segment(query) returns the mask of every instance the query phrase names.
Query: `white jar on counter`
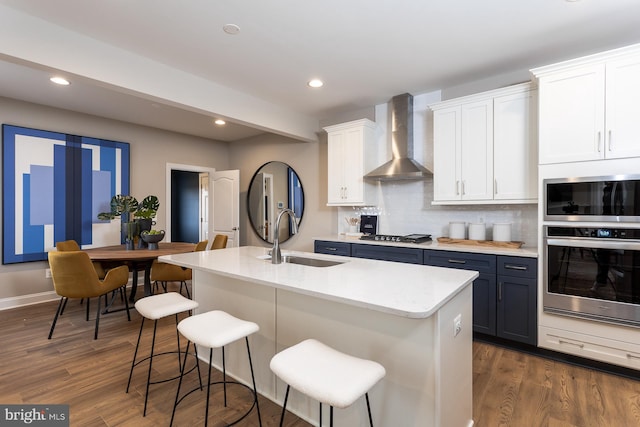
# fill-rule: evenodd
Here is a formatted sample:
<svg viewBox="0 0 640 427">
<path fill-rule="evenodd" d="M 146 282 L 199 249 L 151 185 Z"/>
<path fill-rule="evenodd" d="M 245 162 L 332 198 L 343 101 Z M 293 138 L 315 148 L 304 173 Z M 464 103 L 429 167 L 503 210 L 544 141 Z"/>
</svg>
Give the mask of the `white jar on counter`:
<svg viewBox="0 0 640 427">
<path fill-rule="evenodd" d="M 470 223 L 468 228 L 469 240 L 476 240 L 481 241 L 486 240 L 486 223 Z"/>
<path fill-rule="evenodd" d="M 512 223 L 493 223 L 493 241 L 502 242 L 511 242 L 511 231 Z"/>
<path fill-rule="evenodd" d="M 452 239 L 466 239 L 466 223 L 464 222 L 450 222 L 449 225 L 449 237 Z"/>
</svg>

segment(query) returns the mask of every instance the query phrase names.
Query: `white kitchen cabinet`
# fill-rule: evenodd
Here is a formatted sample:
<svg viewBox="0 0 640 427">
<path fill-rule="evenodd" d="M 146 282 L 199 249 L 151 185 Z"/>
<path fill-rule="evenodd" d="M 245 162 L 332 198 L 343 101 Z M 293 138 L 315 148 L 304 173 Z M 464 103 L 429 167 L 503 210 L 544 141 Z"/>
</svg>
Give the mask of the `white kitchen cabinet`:
<svg viewBox="0 0 640 427">
<path fill-rule="evenodd" d="M 537 198 L 537 148 L 535 134 L 535 93 L 527 83 L 443 102 L 430 106 L 434 112 L 434 204 L 507 203 L 535 203 Z"/>
<path fill-rule="evenodd" d="M 375 189 L 373 185 L 363 179 L 364 175 L 376 166 L 377 160 L 374 137 L 375 123 L 367 119 L 362 119 L 323 128 L 328 133 L 328 193 L 327 206 L 359 206 L 375 204 Z"/>
<path fill-rule="evenodd" d="M 634 157 L 640 156 L 640 123 L 637 119 L 638 100 L 640 95 L 640 52 L 636 49 L 625 48 L 532 70 L 533 75 L 539 79 L 539 164 L 547 164 Z"/>
<path fill-rule="evenodd" d="M 494 155 L 493 170 L 493 198 L 497 201 L 522 200 L 534 201 L 537 197 L 537 170 L 538 166 L 537 127 L 537 90 L 527 90 L 494 98 L 494 128 L 493 151 Z"/>
</svg>

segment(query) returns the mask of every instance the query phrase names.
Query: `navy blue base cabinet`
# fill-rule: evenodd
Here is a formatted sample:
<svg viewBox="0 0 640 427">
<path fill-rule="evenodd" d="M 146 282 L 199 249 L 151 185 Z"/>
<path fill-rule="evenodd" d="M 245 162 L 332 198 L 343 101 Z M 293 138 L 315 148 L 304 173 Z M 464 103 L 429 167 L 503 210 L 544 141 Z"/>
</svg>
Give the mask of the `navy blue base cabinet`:
<svg viewBox="0 0 640 427">
<path fill-rule="evenodd" d="M 314 251 L 318 253 L 349 256 L 370 259 L 401 262 L 479 271 L 479 277 L 473 282 L 473 331 L 479 333 L 537 346 L 537 259 L 534 258 L 438 250 L 328 241 L 314 241 Z"/>
</svg>

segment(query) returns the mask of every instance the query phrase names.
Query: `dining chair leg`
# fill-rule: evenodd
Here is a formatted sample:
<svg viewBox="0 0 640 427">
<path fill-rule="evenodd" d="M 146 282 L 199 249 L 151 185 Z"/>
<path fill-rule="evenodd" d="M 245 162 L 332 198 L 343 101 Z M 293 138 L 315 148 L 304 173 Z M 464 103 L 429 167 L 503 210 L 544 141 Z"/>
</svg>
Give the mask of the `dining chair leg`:
<svg viewBox="0 0 640 427">
<path fill-rule="evenodd" d="M 124 301 L 126 309 L 128 321 L 131 321 L 130 308 L 128 302 L 128 300 L 126 294 L 126 285 L 124 285 L 121 289 L 121 296 L 123 293 L 124 297 Z"/>
<path fill-rule="evenodd" d="M 67 298 L 63 297 L 61 297 L 61 299 L 57 308 L 48 337 L 48 339 L 51 339 L 58 318 L 63 308 L 65 302 Z"/>
<path fill-rule="evenodd" d="M 89 321 L 90 302 L 90 298 L 87 298 L 86 311 L 86 321 Z"/>
<path fill-rule="evenodd" d="M 68 298 L 63 304 L 61 309 L 60 314 L 61 315 L 63 314 L 66 307 L 67 302 Z"/>
<path fill-rule="evenodd" d="M 98 297 L 98 304 L 96 315 L 96 319 L 94 336 L 94 340 L 97 340 L 98 336 L 99 321 L 100 317 L 101 297 Z"/>
</svg>

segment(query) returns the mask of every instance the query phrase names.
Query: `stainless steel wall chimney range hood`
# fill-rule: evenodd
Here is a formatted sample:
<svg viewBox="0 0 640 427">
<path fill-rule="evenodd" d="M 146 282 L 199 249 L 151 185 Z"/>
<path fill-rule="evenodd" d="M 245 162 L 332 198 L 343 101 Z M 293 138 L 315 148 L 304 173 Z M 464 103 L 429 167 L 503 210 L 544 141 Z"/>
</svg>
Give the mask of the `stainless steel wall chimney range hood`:
<svg viewBox="0 0 640 427">
<path fill-rule="evenodd" d="M 365 179 L 376 180 L 415 180 L 427 178 L 432 176 L 432 172 L 421 165 L 413 159 L 413 96 L 407 93 L 395 96 L 390 100 L 391 108 L 391 128 L 392 132 L 391 137 L 392 159 L 386 163 L 370 172 L 364 176 Z"/>
</svg>

